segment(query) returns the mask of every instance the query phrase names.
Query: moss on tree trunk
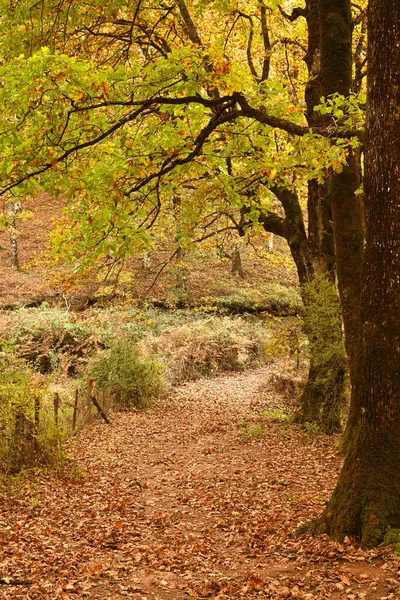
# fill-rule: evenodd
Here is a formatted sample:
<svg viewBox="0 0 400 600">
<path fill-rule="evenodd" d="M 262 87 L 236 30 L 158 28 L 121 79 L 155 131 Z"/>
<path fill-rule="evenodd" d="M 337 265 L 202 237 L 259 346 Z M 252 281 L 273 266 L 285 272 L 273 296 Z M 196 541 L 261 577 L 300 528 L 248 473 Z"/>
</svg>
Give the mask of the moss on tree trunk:
<svg viewBox="0 0 400 600">
<path fill-rule="evenodd" d="M 271 219 L 269 215 L 260 215 L 259 220 L 269 232 L 273 226 L 273 231 L 287 240 L 298 274 L 304 307 L 305 332 L 309 340 L 310 356 L 310 367 L 308 379 L 300 400 L 297 421 L 302 423 L 311 422 L 323 427 L 326 432 L 331 433 L 340 429 L 340 418 L 344 395 L 344 382 L 346 370 L 346 362 L 343 346 L 342 324 L 339 297 L 334 278 L 334 249 L 331 240 L 331 230 L 328 225 L 321 226 L 329 221 L 330 208 L 327 200 L 325 186 L 309 185 L 309 192 L 309 235 L 307 236 L 298 195 L 293 191 L 283 187 L 274 186 L 271 190 L 280 201 L 285 211 L 285 219 Z"/>
<path fill-rule="evenodd" d="M 352 432 L 352 438 L 344 465 L 334 493 L 324 513 L 312 528 L 315 533 L 326 533 L 339 540 L 343 540 L 345 536 L 354 537 L 361 540 L 362 546 L 367 548 L 375 546 L 382 542 L 384 535 L 390 527 L 400 527 L 400 476 L 398 462 L 400 454 L 399 432 L 400 420 L 393 421 L 389 430 L 387 426 L 376 428 L 376 421 L 371 419 L 371 415 L 364 414 Z"/>
<path fill-rule="evenodd" d="M 304 328 L 309 340 L 310 364 L 309 378 L 301 396 L 297 416 L 298 422 L 312 422 L 318 424 L 329 434 L 341 430 L 341 415 L 345 393 L 346 358 L 343 345 L 342 332 L 342 324 L 339 297 L 335 284 L 325 275 L 315 275 L 311 281 L 302 287 L 302 295 L 305 308 L 304 321 Z"/>
</svg>

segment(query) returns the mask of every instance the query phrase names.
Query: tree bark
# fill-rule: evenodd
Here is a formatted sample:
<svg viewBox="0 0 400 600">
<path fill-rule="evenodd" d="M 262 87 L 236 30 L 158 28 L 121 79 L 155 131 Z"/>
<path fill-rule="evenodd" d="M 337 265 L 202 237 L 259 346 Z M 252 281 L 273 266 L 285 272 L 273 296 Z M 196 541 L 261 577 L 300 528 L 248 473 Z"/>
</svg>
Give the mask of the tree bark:
<svg viewBox="0 0 400 600">
<path fill-rule="evenodd" d="M 365 548 L 380 544 L 387 528 L 400 526 L 400 472 L 398 467 L 400 455 L 400 199 L 399 167 L 400 163 L 400 5 L 398 0 L 369 0 L 368 79 L 365 166 L 365 248 L 362 277 L 361 323 L 352 399 L 355 417 L 346 457 L 335 491 L 324 513 L 314 526 L 314 531 L 324 531 L 339 539 L 349 536 L 358 537 Z"/>
<path fill-rule="evenodd" d="M 240 249 L 238 245 L 237 246 L 236 244 L 232 250 L 232 275 L 236 277 L 240 277 L 241 279 L 245 279 L 245 277 L 242 264 L 241 257 Z"/>
<path fill-rule="evenodd" d="M 261 213 L 259 218 L 265 229 L 283 237 L 287 240 L 297 270 L 304 307 L 305 332 L 309 341 L 310 370 L 307 382 L 300 397 L 296 420 L 301 423 L 311 422 L 321 426 L 328 434 L 341 430 L 341 411 L 345 395 L 344 386 L 345 382 L 346 364 L 343 348 L 340 303 L 333 275 L 334 259 L 333 248 L 326 245 L 327 232 L 321 225 L 326 210 L 329 214 L 329 206 L 323 193 L 323 186 L 316 185 L 309 188 L 309 192 L 316 192 L 309 204 L 309 234 L 307 238 L 299 197 L 295 192 L 283 187 L 275 186 L 270 189 L 281 202 L 285 212 L 285 219 L 280 219 L 275 215 Z"/>
<path fill-rule="evenodd" d="M 18 271 L 20 269 L 19 260 L 18 246 L 17 229 L 17 221 L 16 217 L 17 213 L 21 210 L 19 202 L 8 201 L 8 225 L 10 240 L 11 268 Z"/>
<path fill-rule="evenodd" d="M 346 164 L 340 173 L 331 170 L 327 184 L 328 199 L 331 209 L 335 247 L 338 284 L 341 299 L 346 351 L 349 360 L 350 378 L 353 384 L 355 369 L 355 351 L 357 347 L 360 324 L 361 274 L 364 235 L 363 226 L 362 205 L 360 197 L 354 194 L 361 184 L 361 170 L 360 155 L 350 150 Z M 352 18 L 349 0 L 319 0 L 319 25 L 321 45 L 320 70 L 320 78 L 321 94 L 326 98 L 334 94 L 340 94 L 348 98 L 352 84 Z"/>
<path fill-rule="evenodd" d="M 300 225 L 300 215 L 294 211 L 288 212 L 284 204 L 286 216 L 290 223 L 290 227 L 299 233 L 287 239 L 298 271 L 305 311 L 305 328 L 309 341 L 310 367 L 308 380 L 299 400 L 299 406 L 296 417 L 299 422 L 315 422 L 330 434 L 341 429 L 341 411 L 345 396 L 345 379 L 346 367 L 343 348 L 341 315 L 339 297 L 335 284 L 336 264 L 334 238 L 332 226 L 332 215 L 328 182 L 322 186 L 315 180 L 311 180 L 308 185 L 307 211 L 308 215 L 308 237 L 305 232 L 304 224 Z M 307 122 L 311 128 L 316 128 L 323 124 L 324 118 L 314 109 L 320 102 L 322 94 L 320 75 L 321 63 L 321 46 L 319 0 L 308 0 L 304 15 L 307 21 L 308 35 L 308 43 L 307 52 L 304 59 L 308 69 L 309 77 L 305 90 L 306 112 Z"/>
</svg>

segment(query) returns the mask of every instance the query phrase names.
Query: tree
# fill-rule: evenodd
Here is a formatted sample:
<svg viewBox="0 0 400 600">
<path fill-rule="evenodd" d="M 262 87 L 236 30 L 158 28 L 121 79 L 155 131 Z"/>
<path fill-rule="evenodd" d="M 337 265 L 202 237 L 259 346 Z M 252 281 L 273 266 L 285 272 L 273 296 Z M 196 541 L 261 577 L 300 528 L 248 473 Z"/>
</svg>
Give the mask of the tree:
<svg viewBox="0 0 400 600">
<path fill-rule="evenodd" d="M 400 473 L 398 467 L 400 452 L 400 201 L 399 167 L 400 163 L 400 6 L 397 0 L 370 0 L 368 14 L 368 78 L 365 147 L 364 206 L 365 214 L 365 247 L 362 276 L 361 323 L 352 396 L 353 423 L 345 461 L 333 494 L 321 518 L 314 526 L 314 531 L 324 531 L 339 539 L 349 535 L 360 539 L 364 548 L 379 544 L 388 528 L 400 526 Z"/>
<path fill-rule="evenodd" d="M 357 123 L 335 126 L 321 118 L 316 108 L 323 94 L 317 64 L 321 46 L 318 1 L 308 0 L 306 10 L 296 9 L 287 18 L 292 22 L 305 15 L 308 28 L 306 106 L 298 102 L 299 45 L 283 36 L 285 17 L 262 2 L 178 2 L 168 5 L 153 3 L 144 4 L 89 2 L 64 6 L 47 0 L 39 4 L 20 1 L 7 13 L 29 56 L 20 58 L 7 40 L 2 40 L 10 65 L 4 68 L 3 111 L 2 163 L 3 193 L 25 186 L 36 179 L 53 191 L 53 185 L 63 183 L 74 201 L 69 226 L 62 225 L 63 235 L 59 245 L 67 259 L 81 258 L 85 264 L 101 259 L 111 264 L 133 251 L 145 252 L 150 243 L 150 230 L 161 223 L 166 228 L 171 197 L 181 196 L 186 184 L 208 187 L 213 181 L 214 193 L 196 214 L 197 221 L 206 228 L 222 223 L 215 231 L 236 227 L 242 233 L 255 224 L 286 239 L 296 265 L 306 310 L 306 328 L 310 339 L 311 363 L 309 380 L 302 396 L 300 419 L 321 423 L 329 432 L 338 428 L 345 368 L 339 307 L 334 280 L 335 262 L 327 181 L 330 167 L 336 172 L 344 166 L 349 147 L 357 145 Z M 322 290 L 331 303 L 323 325 L 312 317 L 321 301 Z M 303 189 L 308 186 L 308 234 L 303 213 Z M 277 76 L 283 63 L 285 75 L 283 83 Z M 194 235 L 198 229 L 191 224 L 187 229 Z M 288 47 L 298 52 L 289 59 Z"/>
<path fill-rule="evenodd" d="M 350 366 L 350 376 L 353 383 L 355 366 L 355 351 L 357 347 L 360 321 L 361 273 L 363 247 L 362 197 L 359 193 L 361 182 L 361 158 L 359 149 L 348 147 L 346 163 L 339 172 L 331 170 L 327 185 L 327 196 L 331 211 L 332 229 L 334 240 L 338 282 L 341 300 L 347 352 Z M 352 68 L 353 58 L 357 59 L 357 51 L 352 54 L 352 34 L 354 23 L 351 12 L 351 4 L 346 0 L 328 0 L 319 4 L 319 18 L 321 43 L 320 62 L 320 82 L 322 95 L 326 98 L 330 98 L 336 93 L 348 99 L 352 86 L 359 86 L 359 76 L 357 70 L 352 80 Z M 332 116 L 328 115 L 324 123 L 328 124 Z M 360 14 L 363 18 L 364 11 Z"/>
</svg>

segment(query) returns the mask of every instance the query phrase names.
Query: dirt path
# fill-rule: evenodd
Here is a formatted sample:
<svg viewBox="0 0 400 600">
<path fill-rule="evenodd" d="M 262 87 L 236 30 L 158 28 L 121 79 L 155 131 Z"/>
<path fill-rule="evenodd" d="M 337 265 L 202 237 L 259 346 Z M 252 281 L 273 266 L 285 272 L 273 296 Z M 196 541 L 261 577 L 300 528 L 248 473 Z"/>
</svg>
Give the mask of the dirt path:
<svg viewBox="0 0 400 600">
<path fill-rule="evenodd" d="M 340 462 L 331 439 L 312 433 L 308 435 L 299 427 L 277 418 L 259 416 L 262 411 L 286 410 L 288 402 L 269 388 L 271 366 L 252 371 L 194 382 L 177 389 L 173 396 L 145 413 L 117 414 L 110 427 L 99 422 L 81 435 L 72 448 L 83 475 L 77 483 L 43 476 L 40 482 L 0 496 L 2 510 L 0 514 L 0 576 L 33 580 L 30 586 L 0 586 L 0 598 L 51 599 L 152 599 L 217 598 L 378 599 L 400 598 L 399 560 L 385 550 L 366 553 L 348 540 L 343 545 L 309 537 L 289 537 L 302 522 L 318 515 L 334 484 Z M 249 439 L 238 436 L 239 427 L 248 427 Z M 251 436 L 261 433 L 261 440 Z"/>
</svg>

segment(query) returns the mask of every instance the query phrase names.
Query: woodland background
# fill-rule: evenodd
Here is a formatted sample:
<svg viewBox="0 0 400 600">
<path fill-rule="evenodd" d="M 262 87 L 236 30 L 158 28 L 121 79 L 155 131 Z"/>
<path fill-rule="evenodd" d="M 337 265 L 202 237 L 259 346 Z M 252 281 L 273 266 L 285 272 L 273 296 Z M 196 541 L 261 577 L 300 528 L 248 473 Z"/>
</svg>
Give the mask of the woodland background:
<svg viewBox="0 0 400 600">
<path fill-rule="evenodd" d="M 346 0 L 291 2 L 183 1 L 170 2 L 28 2 L 1 2 L 0 77 L 1 234 L 0 411 L 4 555 L 0 563 L 0 584 L 7 597 L 137 597 L 396 598 L 400 518 L 399 439 L 399 244 L 398 117 L 400 9 L 393 0 L 351 3 Z"/>
</svg>

